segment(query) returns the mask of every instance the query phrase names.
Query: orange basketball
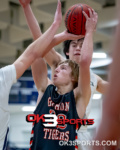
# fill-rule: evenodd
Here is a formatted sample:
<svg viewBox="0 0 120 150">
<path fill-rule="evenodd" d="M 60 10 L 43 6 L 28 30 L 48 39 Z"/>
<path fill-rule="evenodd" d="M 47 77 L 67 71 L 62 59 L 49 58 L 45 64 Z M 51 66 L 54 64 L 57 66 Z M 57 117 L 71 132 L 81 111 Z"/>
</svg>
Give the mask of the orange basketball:
<svg viewBox="0 0 120 150">
<path fill-rule="evenodd" d="M 85 27 L 86 19 L 83 14 L 82 11 L 86 11 L 85 12 L 89 17 L 89 12 L 88 8 L 92 9 L 91 10 L 93 9 L 89 6 L 88 5 L 79 3 L 80 4 L 76 4 L 69 8 L 66 13 L 65 16 L 65 25 L 68 31 L 68 32 L 78 35 L 85 35 L 86 32 Z"/>
</svg>

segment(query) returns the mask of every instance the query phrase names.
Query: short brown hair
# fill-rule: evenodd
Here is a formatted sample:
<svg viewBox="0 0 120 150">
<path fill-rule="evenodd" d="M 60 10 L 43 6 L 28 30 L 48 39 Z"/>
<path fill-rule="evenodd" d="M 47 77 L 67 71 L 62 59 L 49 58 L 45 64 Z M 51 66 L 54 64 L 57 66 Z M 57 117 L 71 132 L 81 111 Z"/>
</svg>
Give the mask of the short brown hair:
<svg viewBox="0 0 120 150">
<path fill-rule="evenodd" d="M 71 76 L 74 77 L 75 80 L 73 84 L 73 85 L 75 89 L 78 85 L 79 71 L 79 67 L 77 63 L 76 62 L 69 59 L 64 61 L 63 61 L 58 64 L 58 65 L 65 64 L 67 63 L 70 67 L 72 71 L 71 72 Z"/>
</svg>

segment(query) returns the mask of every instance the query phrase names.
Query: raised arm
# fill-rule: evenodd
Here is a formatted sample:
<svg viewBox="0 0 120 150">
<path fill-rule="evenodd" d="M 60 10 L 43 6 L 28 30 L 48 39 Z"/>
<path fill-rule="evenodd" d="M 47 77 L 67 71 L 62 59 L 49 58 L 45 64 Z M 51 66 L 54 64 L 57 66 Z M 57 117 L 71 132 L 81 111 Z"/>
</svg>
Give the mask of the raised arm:
<svg viewBox="0 0 120 150">
<path fill-rule="evenodd" d="M 19 0 L 20 3 L 23 8 L 24 13 L 27 21 L 28 26 L 32 34 L 34 40 L 38 39 L 42 34 L 41 30 L 37 21 L 34 15 L 30 6 L 30 1 L 32 0 Z M 57 62 L 59 61 L 63 58 L 62 57 L 61 55 L 58 55 L 57 51 L 56 53 L 54 49 L 51 49 L 51 50 L 45 57 L 48 64 L 52 67 L 53 63 L 54 64 L 53 62 L 59 63 Z M 37 61 L 36 65 L 39 65 L 39 61 Z M 37 73 L 37 70 L 33 70 L 36 71 Z"/>
<path fill-rule="evenodd" d="M 40 58 L 36 60 L 34 64 L 33 62 L 32 68 L 33 66 L 32 71 L 32 73 L 35 84 L 37 88 L 38 93 L 39 95 L 37 101 L 37 105 L 38 105 L 45 91 L 47 86 L 52 83 L 50 79 L 48 79 L 47 74 L 48 76 L 47 66 L 43 58 Z M 34 74 L 34 68 L 37 67 L 35 68 L 39 70 L 39 74 Z M 37 62 L 38 64 L 37 60 L 38 62 L 39 60 L 39 65 L 36 65 Z M 35 64 L 35 67 L 34 66 Z"/>
<path fill-rule="evenodd" d="M 75 94 L 77 101 L 76 100 L 77 106 L 77 110 L 80 117 L 83 117 L 91 95 L 90 82 L 90 66 L 92 58 L 93 50 L 93 33 L 95 29 L 97 21 L 98 15 L 97 17 L 97 13 L 93 10 L 93 12 L 89 9 L 90 16 L 89 18 L 85 12 L 83 12 L 83 13 L 86 18 L 86 33 L 84 41 L 82 46 L 80 58 L 78 63 L 79 65 L 79 75 L 78 86 L 75 90 Z M 83 110 L 83 112 L 80 111 Z"/>
<path fill-rule="evenodd" d="M 117 145 L 107 147 L 107 145 L 105 146 L 109 149 L 111 149 L 113 150 L 118 148 L 120 137 L 120 65 L 119 67 L 120 61 L 120 40 L 119 42 L 120 36 L 120 1 L 118 1 L 118 10 L 119 14 L 118 19 L 118 25 L 116 29 L 115 38 L 114 36 L 113 54 L 113 63 L 112 63 L 110 72 L 111 74 L 109 81 L 110 81 L 110 85 L 107 92 L 103 102 L 103 109 L 102 118 L 98 131 L 96 135 L 95 140 L 103 141 L 117 141 Z M 102 146 L 98 147 L 97 148 L 99 150 L 103 149 L 102 148 Z M 94 146 L 93 150 L 96 150 L 96 146 L 95 148 Z"/>
<path fill-rule="evenodd" d="M 23 9 L 26 19 L 28 26 L 32 34 L 34 40 L 38 39 L 42 34 L 41 29 L 40 31 L 39 25 L 34 15 L 30 6 L 30 4 L 31 0 L 19 0 L 20 3 Z"/>
<path fill-rule="evenodd" d="M 17 74 L 17 78 L 19 78 L 23 73 L 33 62 L 36 58 L 40 57 L 44 57 L 47 52 L 48 52 L 47 48 L 53 39 L 55 34 L 57 30 L 60 25 L 62 19 L 61 10 L 61 4 L 59 0 L 58 1 L 57 9 L 55 14 L 54 21 L 50 27 L 43 35 L 30 45 L 22 55 L 16 60 L 14 64 L 15 64 Z"/>
<path fill-rule="evenodd" d="M 65 59 L 60 55 L 60 54 L 55 51 L 53 47 L 58 44 L 64 41 L 70 39 L 68 40 L 73 40 L 81 38 L 81 36 L 74 35 L 66 32 L 61 33 L 63 34 L 58 34 L 53 41 L 50 47 L 49 46 L 49 50 L 51 50 L 45 57 L 45 59 L 51 68 L 52 67 L 56 67 L 56 63 L 57 64 L 61 61 Z M 41 36 L 42 35 L 41 31 L 39 27 L 39 25 L 31 9 L 30 4 L 29 4 L 31 0 L 19 0 L 20 3 L 23 8 L 24 13 L 28 24 L 30 30 L 32 34 L 34 40 L 35 40 Z"/>
<path fill-rule="evenodd" d="M 104 94 L 105 94 L 109 86 L 109 83 L 108 82 L 104 80 L 100 77 L 97 75 L 96 74 L 97 82 L 97 86 L 96 90 L 101 93 Z"/>
</svg>

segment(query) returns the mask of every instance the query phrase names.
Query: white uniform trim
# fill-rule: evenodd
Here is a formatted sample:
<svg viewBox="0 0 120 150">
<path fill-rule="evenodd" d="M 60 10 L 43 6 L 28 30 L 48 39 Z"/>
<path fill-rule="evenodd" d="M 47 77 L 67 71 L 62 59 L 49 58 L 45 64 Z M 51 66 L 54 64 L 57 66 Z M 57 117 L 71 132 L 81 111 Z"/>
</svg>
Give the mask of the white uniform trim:
<svg viewBox="0 0 120 150">
<path fill-rule="evenodd" d="M 16 82 L 16 70 L 14 65 L 11 65 L 7 66 L 3 68 L 0 69 L 0 150 L 2 150 L 6 134 L 9 123 L 9 119 L 10 117 L 8 103 L 10 90 L 12 85 Z"/>
</svg>

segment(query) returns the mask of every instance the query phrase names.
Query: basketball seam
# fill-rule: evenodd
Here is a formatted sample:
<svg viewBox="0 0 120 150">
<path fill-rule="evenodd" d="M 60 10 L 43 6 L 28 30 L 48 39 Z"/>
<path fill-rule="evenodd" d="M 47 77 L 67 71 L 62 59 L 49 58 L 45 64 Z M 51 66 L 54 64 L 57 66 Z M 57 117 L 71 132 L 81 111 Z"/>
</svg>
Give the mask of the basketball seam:
<svg viewBox="0 0 120 150">
<path fill-rule="evenodd" d="M 83 14 L 82 12 L 82 20 L 81 18 L 82 22 L 81 26 L 81 30 L 80 35 L 82 33 L 83 21 Z M 82 7 L 82 11 L 83 13 L 83 8 L 82 5 L 80 3 L 81 9 Z"/>
<path fill-rule="evenodd" d="M 79 6 L 76 6 L 73 10 L 71 14 L 69 24 L 69 25 L 71 31 L 71 26 L 70 25 L 71 21 L 71 17 L 73 13 L 76 8 L 77 7 Z"/>
</svg>

